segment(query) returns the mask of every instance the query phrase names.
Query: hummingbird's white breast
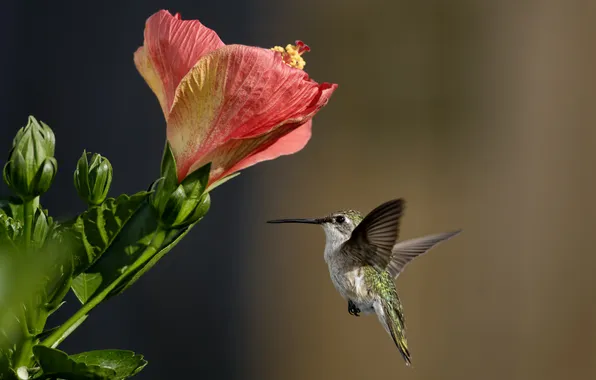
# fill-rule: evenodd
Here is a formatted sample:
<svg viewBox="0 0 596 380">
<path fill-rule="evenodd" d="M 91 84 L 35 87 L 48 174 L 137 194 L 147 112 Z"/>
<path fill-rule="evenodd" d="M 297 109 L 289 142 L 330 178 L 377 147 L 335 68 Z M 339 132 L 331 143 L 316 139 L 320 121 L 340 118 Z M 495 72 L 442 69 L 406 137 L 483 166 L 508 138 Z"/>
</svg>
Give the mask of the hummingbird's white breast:
<svg viewBox="0 0 596 380">
<path fill-rule="evenodd" d="M 345 300 L 350 300 L 355 303 L 362 313 L 367 314 L 374 311 L 373 306 L 374 298 L 369 289 L 365 280 L 364 269 L 358 265 L 348 256 L 341 253 L 342 244 L 348 239 L 336 230 L 331 228 L 325 228 L 326 240 L 324 258 L 328 265 L 331 279 L 335 287 Z"/>
</svg>

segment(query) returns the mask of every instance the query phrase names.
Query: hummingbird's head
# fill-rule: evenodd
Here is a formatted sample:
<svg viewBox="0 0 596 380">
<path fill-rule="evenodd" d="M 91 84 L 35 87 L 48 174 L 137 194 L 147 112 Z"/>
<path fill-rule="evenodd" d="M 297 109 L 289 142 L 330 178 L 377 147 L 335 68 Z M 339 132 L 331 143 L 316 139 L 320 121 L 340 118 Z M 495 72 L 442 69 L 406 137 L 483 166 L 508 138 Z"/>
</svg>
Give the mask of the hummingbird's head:
<svg viewBox="0 0 596 380">
<path fill-rule="evenodd" d="M 362 216 L 358 211 L 352 210 L 341 210 L 333 213 L 327 216 L 319 218 L 299 219 L 285 219 L 271 220 L 266 223 L 297 223 L 318 224 L 324 229 L 326 236 L 328 242 L 342 243 L 350 238 L 352 232 L 355 228 L 362 220 Z"/>
</svg>

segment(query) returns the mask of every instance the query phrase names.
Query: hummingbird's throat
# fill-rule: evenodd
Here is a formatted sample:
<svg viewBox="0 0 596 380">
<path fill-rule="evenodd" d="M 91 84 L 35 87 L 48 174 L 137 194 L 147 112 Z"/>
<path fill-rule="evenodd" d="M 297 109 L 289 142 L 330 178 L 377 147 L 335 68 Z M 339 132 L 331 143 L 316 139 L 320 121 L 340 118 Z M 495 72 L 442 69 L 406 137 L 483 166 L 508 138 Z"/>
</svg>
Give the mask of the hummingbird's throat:
<svg viewBox="0 0 596 380">
<path fill-rule="evenodd" d="M 288 65 L 295 68 L 299 69 L 303 69 L 306 63 L 302 56 L 303 53 L 310 51 L 310 47 L 303 42 L 299 40 L 295 41 L 295 45 L 289 44 L 284 48 L 280 46 L 276 46 L 270 49 L 280 53 L 284 62 Z"/>
</svg>

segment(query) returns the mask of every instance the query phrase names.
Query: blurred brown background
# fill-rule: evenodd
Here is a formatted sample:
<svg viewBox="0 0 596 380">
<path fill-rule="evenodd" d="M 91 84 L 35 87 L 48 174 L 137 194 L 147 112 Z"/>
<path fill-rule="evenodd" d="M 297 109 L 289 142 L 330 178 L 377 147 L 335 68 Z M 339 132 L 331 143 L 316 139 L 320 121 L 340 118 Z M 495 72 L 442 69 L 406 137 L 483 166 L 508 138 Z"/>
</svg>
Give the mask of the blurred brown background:
<svg viewBox="0 0 596 380">
<path fill-rule="evenodd" d="M 303 0 L 155 0 L 107 2 L 8 0 L 3 3 L 0 31 L 0 153 L 7 154 L 14 134 L 31 113 L 51 126 L 56 134 L 59 172 L 52 188 L 41 200 L 55 218 L 65 218 L 83 210 L 72 184 L 72 171 L 84 148 L 107 156 L 115 167 L 111 196 L 145 189 L 157 177 L 166 128 L 157 100 L 135 70 L 131 54 L 142 44 L 145 19 L 162 7 L 181 14 L 184 19 L 198 19 L 218 32 L 225 42 L 270 47 L 302 39 L 311 46 L 306 69 L 315 80 L 340 83 L 328 106 L 315 118 L 313 139 L 301 153 L 251 168 L 213 193 L 210 215 L 131 289 L 100 307 L 60 348 L 72 354 L 90 349 L 121 348 L 143 353 L 150 363 L 137 379 L 367 380 L 372 379 L 596 379 L 596 251 L 595 165 L 596 161 L 596 2 L 587 0 L 464 1 L 394 0 Z M 404 239 L 463 227 L 464 233 L 411 264 L 396 282 L 406 313 L 413 368 L 407 368 L 393 344 L 374 317 L 350 317 L 346 304 L 332 286 L 323 257 L 324 235 L 317 226 L 266 225 L 267 218 L 318 216 L 344 207 L 366 211 L 395 196 L 408 200 L 401 235 Z M 49 322 L 54 326 L 78 305 L 74 296 Z"/>
<path fill-rule="evenodd" d="M 408 238 L 462 227 L 464 233 L 411 264 L 396 282 L 404 304 L 414 368 L 406 368 L 392 342 L 374 317 L 353 318 L 331 284 L 323 257 L 324 235 L 318 227 L 294 225 L 272 226 L 251 222 L 253 240 L 246 256 L 246 308 L 250 314 L 251 373 L 259 379 L 587 379 L 596 377 L 595 223 L 596 103 L 596 36 L 596 3 L 588 1 L 340 1 L 260 2 L 267 9 L 256 32 L 270 44 L 301 38 L 313 48 L 305 58 L 312 78 L 341 84 L 327 108 L 315 119 L 314 138 L 304 152 L 255 169 L 260 178 L 252 188 L 254 202 L 260 205 L 254 220 L 315 216 L 348 207 L 366 211 L 395 196 L 408 200 L 401 236 Z"/>
</svg>

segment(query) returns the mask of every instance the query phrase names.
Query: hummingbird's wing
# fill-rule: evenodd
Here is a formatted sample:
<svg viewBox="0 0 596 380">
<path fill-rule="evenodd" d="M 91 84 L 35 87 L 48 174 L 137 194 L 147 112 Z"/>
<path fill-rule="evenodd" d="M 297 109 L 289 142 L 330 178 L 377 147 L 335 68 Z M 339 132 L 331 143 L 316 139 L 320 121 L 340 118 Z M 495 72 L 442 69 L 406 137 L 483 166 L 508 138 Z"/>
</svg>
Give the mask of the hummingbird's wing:
<svg viewBox="0 0 596 380">
<path fill-rule="evenodd" d="M 392 278 L 396 278 L 403 270 L 408 263 L 415 258 L 427 252 L 432 248 L 440 243 L 449 239 L 459 234 L 463 230 L 459 230 L 450 232 L 435 234 L 400 242 L 394 245 L 392 251 L 392 256 L 387 268 Z"/>
<path fill-rule="evenodd" d="M 358 225 L 352 233 L 350 239 L 342 245 L 342 252 L 358 262 L 375 267 L 378 271 L 384 271 L 390 262 L 392 255 L 392 250 L 398 238 L 400 217 L 402 216 L 405 204 L 404 199 L 395 199 L 382 204 L 370 212 Z"/>
</svg>

